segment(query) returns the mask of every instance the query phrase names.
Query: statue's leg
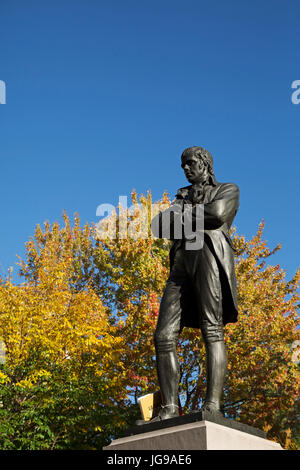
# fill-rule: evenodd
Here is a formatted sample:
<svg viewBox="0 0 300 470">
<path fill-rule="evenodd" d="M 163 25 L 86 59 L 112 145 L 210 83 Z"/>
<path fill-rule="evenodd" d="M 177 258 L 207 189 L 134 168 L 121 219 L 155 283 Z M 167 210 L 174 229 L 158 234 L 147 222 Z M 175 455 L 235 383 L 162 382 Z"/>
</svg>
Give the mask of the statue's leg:
<svg viewBox="0 0 300 470">
<path fill-rule="evenodd" d="M 187 279 L 181 252 L 178 252 L 175 257 L 174 266 L 167 283 L 164 294 L 161 301 L 157 325 L 154 336 L 154 340 L 156 352 L 156 363 L 158 379 L 161 393 L 163 406 L 159 414 L 161 419 L 165 419 L 179 415 L 178 404 L 178 387 L 180 376 L 180 369 L 177 354 L 177 341 L 181 331 L 181 315 L 182 311 L 181 302 L 181 298 L 187 286 Z"/>
<path fill-rule="evenodd" d="M 209 244 L 204 244 L 198 269 L 196 273 L 195 283 L 196 295 L 198 300 L 198 304 L 202 335 L 205 343 L 206 351 L 207 377 L 207 385 L 205 401 L 203 408 L 220 414 L 223 402 L 223 393 L 224 383 L 227 371 L 227 358 L 223 332 L 223 320 L 222 289 L 220 271 L 216 258 Z"/>
<path fill-rule="evenodd" d="M 173 417 L 179 415 L 178 404 L 178 386 L 180 375 L 180 371 L 176 349 L 176 341 L 164 341 L 159 339 L 155 341 L 156 355 L 156 364 L 158 380 L 162 397 L 162 404 L 163 406 L 159 414 L 162 419 Z"/>
<path fill-rule="evenodd" d="M 224 340 L 219 341 L 207 341 L 206 343 L 207 378 L 207 386 L 205 402 L 203 409 L 214 411 L 221 411 L 223 400 L 223 391 L 225 378 L 227 370 L 227 358 Z"/>
</svg>

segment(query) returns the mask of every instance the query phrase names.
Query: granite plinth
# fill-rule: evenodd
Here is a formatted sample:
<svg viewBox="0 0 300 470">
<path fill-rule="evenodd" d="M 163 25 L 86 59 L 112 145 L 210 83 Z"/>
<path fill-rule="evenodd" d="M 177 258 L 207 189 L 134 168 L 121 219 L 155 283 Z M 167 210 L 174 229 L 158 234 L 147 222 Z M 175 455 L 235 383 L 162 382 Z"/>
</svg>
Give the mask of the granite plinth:
<svg viewBox="0 0 300 470">
<path fill-rule="evenodd" d="M 103 448 L 103 450 L 282 450 L 280 444 L 274 442 L 266 439 L 266 434 L 262 431 L 254 427 L 221 417 L 216 417 L 206 412 L 199 412 L 184 416 L 140 426 L 134 426 L 129 429 L 126 436 L 112 441 L 110 445 Z"/>
<path fill-rule="evenodd" d="M 125 434 L 125 436 L 129 436 L 151 431 L 154 431 L 166 428 L 203 421 L 209 421 L 218 424 L 250 434 L 255 435 L 262 438 L 266 438 L 266 433 L 259 429 L 252 426 L 241 423 L 240 422 L 217 415 L 208 411 L 198 411 L 185 415 L 153 423 L 149 422 L 145 425 L 135 426 L 130 427 Z"/>
</svg>

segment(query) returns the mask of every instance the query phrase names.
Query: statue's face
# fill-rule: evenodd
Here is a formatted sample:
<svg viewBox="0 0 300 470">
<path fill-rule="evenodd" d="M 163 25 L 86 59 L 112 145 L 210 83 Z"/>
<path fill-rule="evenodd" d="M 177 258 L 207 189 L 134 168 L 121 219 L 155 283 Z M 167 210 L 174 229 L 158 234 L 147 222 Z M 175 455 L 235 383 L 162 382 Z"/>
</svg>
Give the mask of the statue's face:
<svg viewBox="0 0 300 470">
<path fill-rule="evenodd" d="M 202 159 L 196 156 L 192 153 L 188 153 L 182 158 L 182 162 L 181 167 L 183 168 L 185 175 L 190 184 L 200 183 L 203 179 L 204 176 L 206 176 L 206 166 L 203 162 Z"/>
</svg>

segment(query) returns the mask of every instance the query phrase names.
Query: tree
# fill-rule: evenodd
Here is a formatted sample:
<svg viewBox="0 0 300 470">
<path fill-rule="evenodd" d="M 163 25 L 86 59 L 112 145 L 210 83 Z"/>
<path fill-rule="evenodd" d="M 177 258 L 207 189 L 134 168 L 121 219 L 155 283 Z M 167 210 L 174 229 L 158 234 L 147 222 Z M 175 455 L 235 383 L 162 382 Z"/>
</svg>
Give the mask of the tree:
<svg viewBox="0 0 300 470">
<path fill-rule="evenodd" d="M 88 226 L 81 230 L 78 217 L 72 230 L 65 214 L 65 227 L 60 229 L 57 223 L 51 227 L 47 223 L 44 232 L 37 226 L 34 240 L 27 242 L 27 262 L 21 261 L 21 270 L 26 282 L 14 286 L 10 277 L 0 283 L 0 336 L 5 345 L 7 362 L 1 367 L 0 376 L 1 405 L 0 412 L 0 445 L 1 449 L 94 448 L 103 445 L 103 426 L 111 432 L 123 423 L 123 418 L 113 413 L 115 401 L 123 402 L 126 383 L 126 372 L 120 358 L 124 348 L 122 338 L 114 334 L 114 328 L 110 325 L 105 307 L 82 273 L 79 278 L 75 253 L 86 254 L 89 248 L 89 231 Z"/>
<path fill-rule="evenodd" d="M 139 234 L 141 220 L 138 213 L 150 214 L 152 206 L 151 192 L 139 198 L 133 191 L 132 198 L 135 210 L 126 215 L 131 237 L 123 238 L 116 233 L 116 238 L 99 239 L 99 227 L 87 225 L 81 229 L 78 216 L 72 229 L 66 213 L 63 226 L 45 224 L 44 230 L 37 226 L 34 238 L 28 242 L 26 260 L 21 262 L 21 274 L 25 283 L 16 286 L 8 279 L 2 281 L 0 292 L 0 337 L 7 346 L 7 363 L 0 369 L 3 406 L 0 410 L 0 448 L 99 448 L 112 437 L 121 436 L 123 430 L 138 417 L 137 397 L 158 389 L 155 365 L 153 338 L 160 300 L 169 271 L 169 241 L 151 238 L 148 224 L 145 238 L 134 238 L 134 233 Z M 297 397 L 299 382 L 299 367 L 293 359 L 295 341 L 299 338 L 297 307 L 299 272 L 289 281 L 285 281 L 285 272 L 278 266 L 267 265 L 265 260 L 279 249 L 269 250 L 263 240 L 263 223 L 256 235 L 248 241 L 233 230 L 232 237 L 235 248 L 239 298 L 239 322 L 225 326 L 229 368 L 224 397 L 224 406 L 227 416 L 266 430 L 269 438 L 276 440 L 287 448 L 298 448 L 296 423 L 299 404 Z M 205 394 L 205 349 L 199 330 L 185 329 L 178 344 L 181 366 L 181 402 L 184 412 L 198 408 Z M 111 230 L 121 225 L 122 208 L 109 216 Z M 171 203 L 165 193 L 161 202 L 165 205 Z"/>
<path fill-rule="evenodd" d="M 297 446 L 296 426 L 298 415 L 299 365 L 292 360 L 293 350 L 292 346 L 299 337 L 298 295 L 297 288 L 299 283 L 300 271 L 289 281 L 285 281 L 285 271 L 278 266 L 266 265 L 266 259 L 280 249 L 280 244 L 272 250 L 268 249 L 263 238 L 264 223 L 261 223 L 255 236 L 249 241 L 232 230 L 233 243 L 236 249 L 236 272 L 238 283 L 239 321 L 235 324 L 228 324 L 225 328 L 225 338 L 228 354 L 229 372 L 225 389 L 224 406 L 227 416 L 266 430 L 269 438 L 275 439 L 288 448 Z M 158 313 L 159 303 L 169 271 L 168 249 L 170 244 L 164 240 L 150 238 L 137 240 L 116 238 L 112 240 L 102 240 L 99 245 L 99 259 L 103 259 L 103 249 L 107 256 L 108 262 L 114 268 L 103 275 L 112 287 L 110 301 L 114 306 L 119 322 L 119 332 L 130 346 L 125 357 L 126 365 L 134 381 L 130 383 L 132 399 L 157 389 L 153 342 L 152 338 Z M 181 402 L 185 412 L 199 408 L 206 391 L 205 347 L 199 330 L 184 329 L 178 344 L 181 367 Z M 139 203 L 150 211 L 152 203 L 151 194 L 141 196 Z M 133 204 L 138 207 L 137 195 L 133 192 Z M 165 193 L 162 200 L 163 205 L 170 202 Z M 118 227 L 118 215 L 114 214 L 115 219 Z M 138 217 L 138 210 L 131 217 Z"/>
</svg>

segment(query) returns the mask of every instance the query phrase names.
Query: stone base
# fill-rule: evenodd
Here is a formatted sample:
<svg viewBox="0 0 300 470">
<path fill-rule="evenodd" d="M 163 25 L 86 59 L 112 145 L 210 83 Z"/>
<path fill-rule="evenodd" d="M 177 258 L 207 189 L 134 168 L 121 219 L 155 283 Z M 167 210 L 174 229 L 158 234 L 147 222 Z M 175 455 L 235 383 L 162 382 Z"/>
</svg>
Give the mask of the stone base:
<svg viewBox="0 0 300 470">
<path fill-rule="evenodd" d="M 215 419 L 214 416 L 199 412 L 185 416 L 150 424 L 139 426 L 135 426 L 128 430 L 127 436 L 112 441 L 110 445 L 102 449 L 111 451 L 118 450 L 283 450 L 280 444 L 274 442 L 266 439 L 263 431 L 247 425 L 231 420 L 224 418 L 219 418 Z"/>
</svg>

